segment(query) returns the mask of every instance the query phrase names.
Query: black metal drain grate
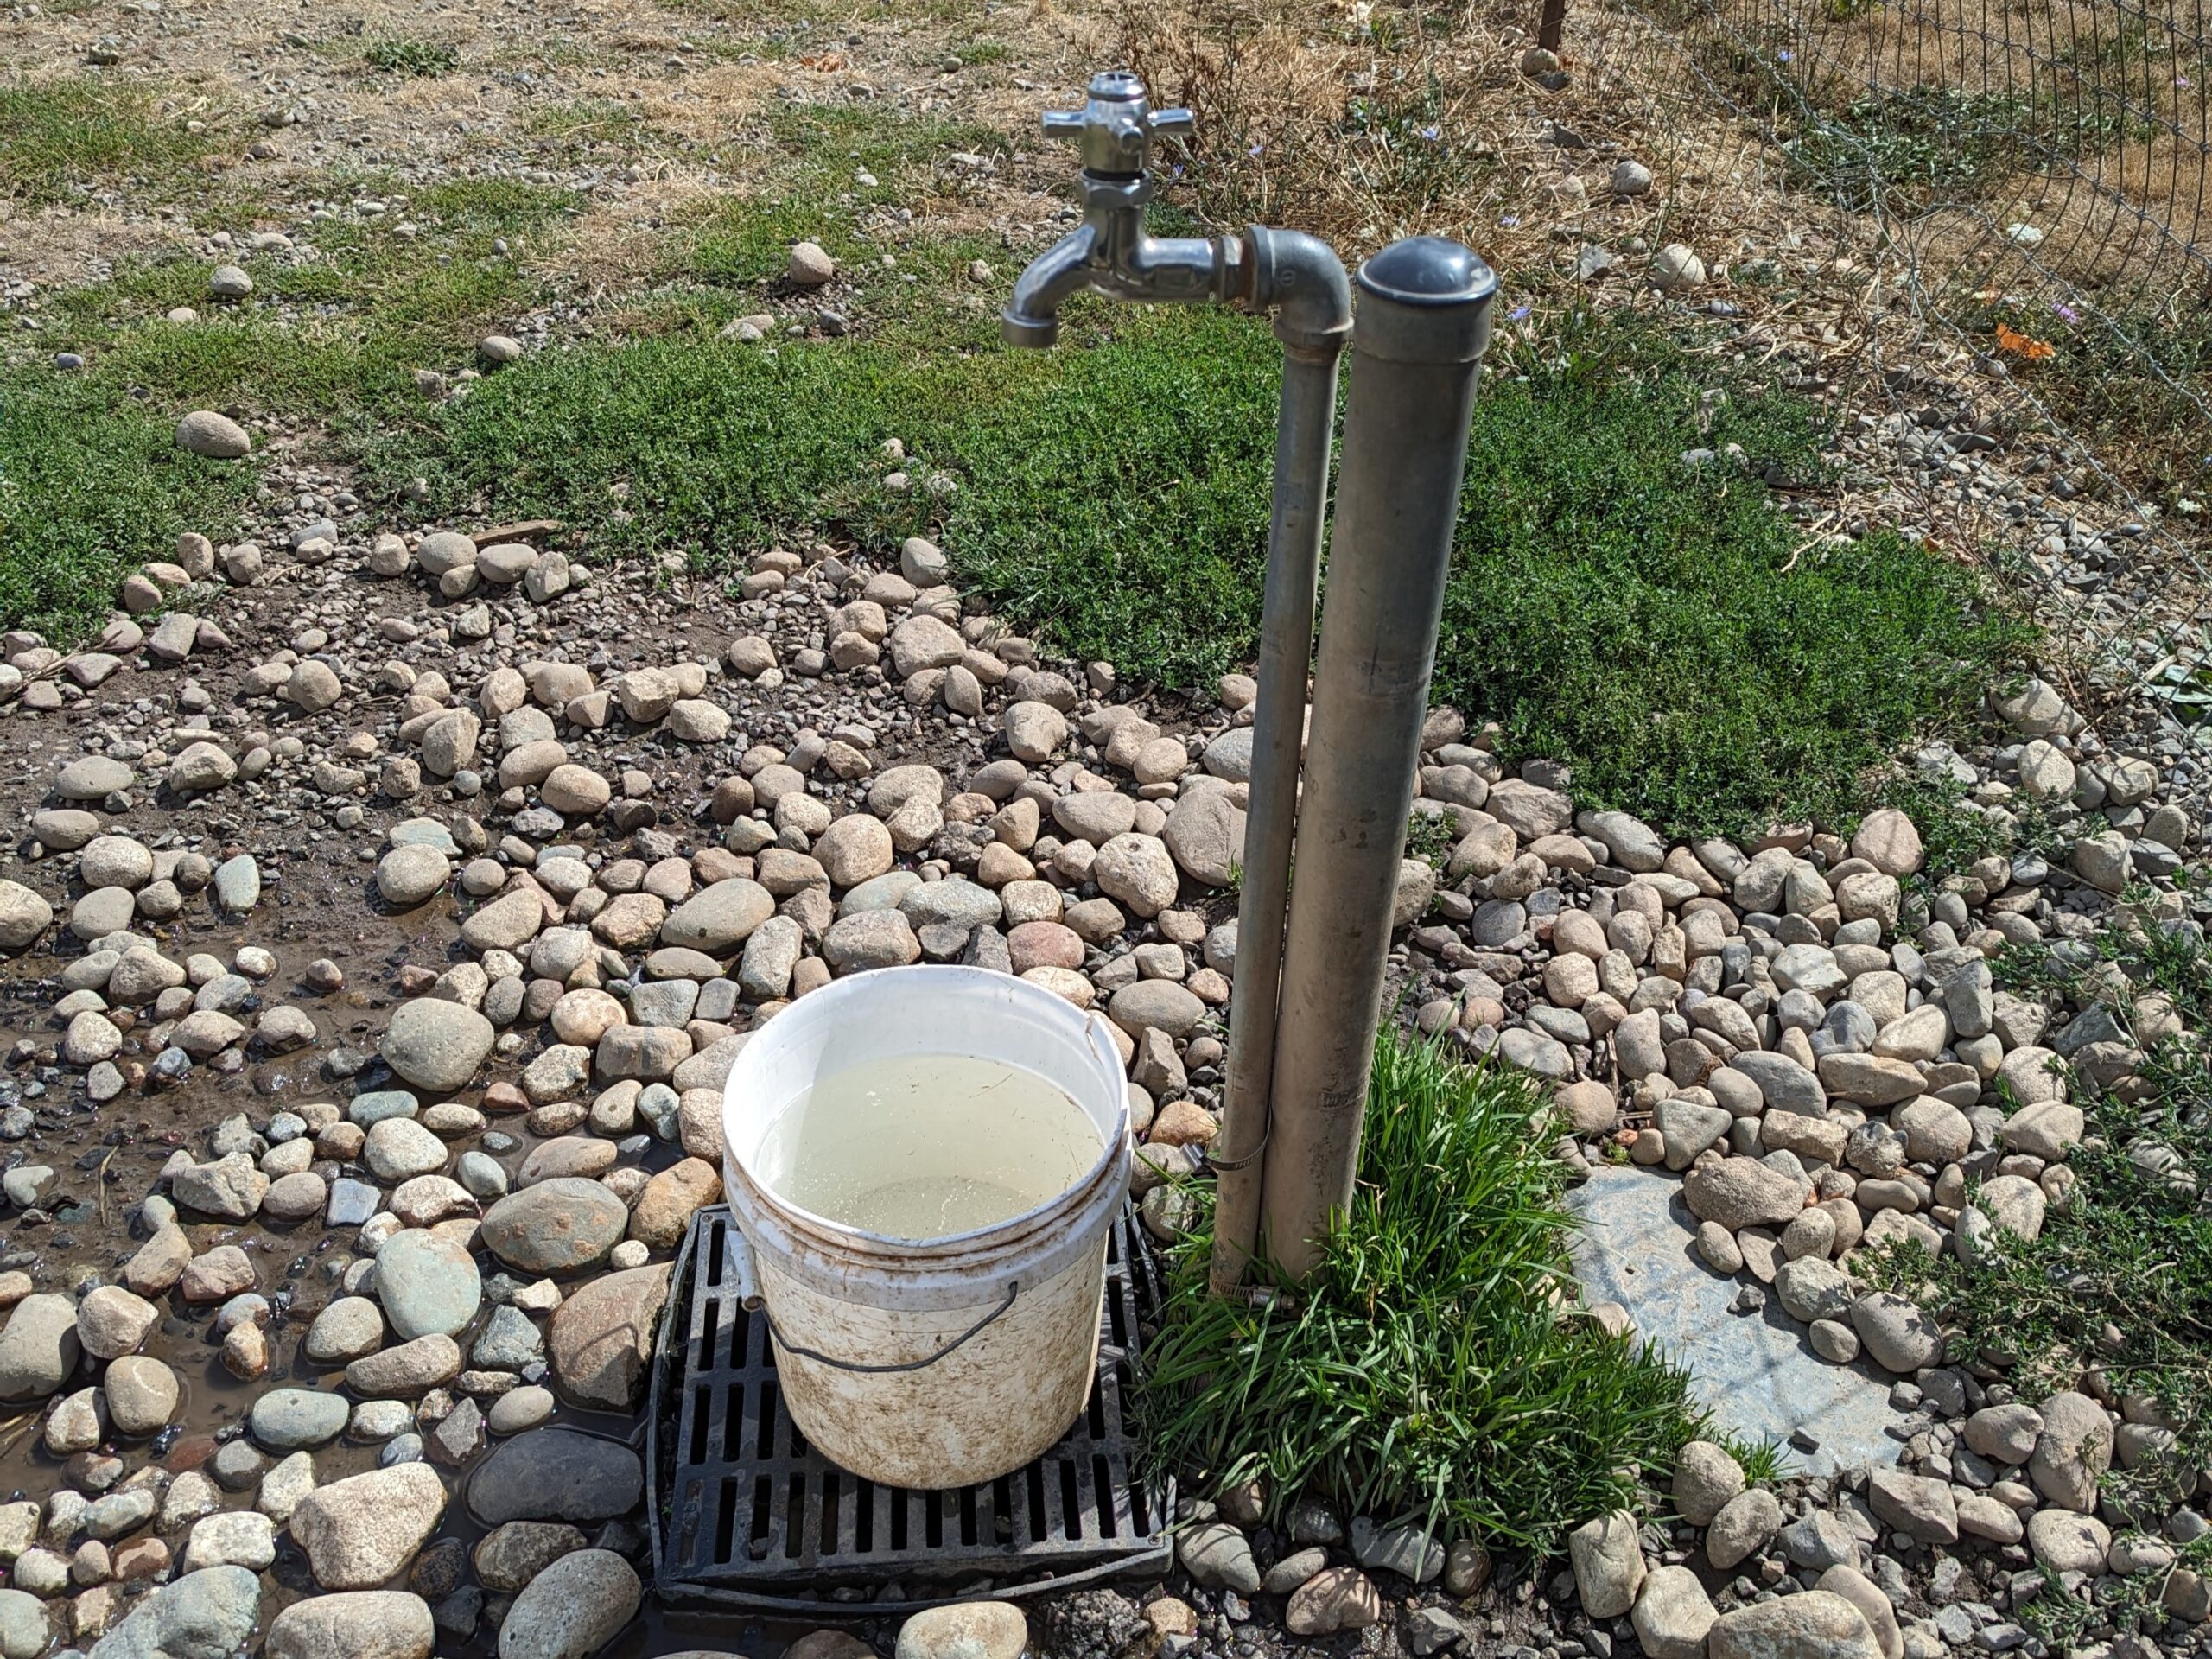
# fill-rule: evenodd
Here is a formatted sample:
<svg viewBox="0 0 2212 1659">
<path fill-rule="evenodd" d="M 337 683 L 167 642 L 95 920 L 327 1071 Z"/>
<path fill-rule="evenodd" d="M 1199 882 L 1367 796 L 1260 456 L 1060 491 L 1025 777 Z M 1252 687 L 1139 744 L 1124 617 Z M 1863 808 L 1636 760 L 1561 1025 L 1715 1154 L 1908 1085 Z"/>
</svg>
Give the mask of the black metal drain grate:
<svg viewBox="0 0 2212 1659">
<path fill-rule="evenodd" d="M 1034 1463 L 995 1481 L 937 1493 L 880 1487 L 838 1469 L 809 1446 L 783 1408 L 765 1318 L 742 1307 L 732 1254 L 746 1248 L 725 1206 L 700 1211 L 680 1252 L 653 1361 L 648 1454 L 658 1593 L 666 1600 L 827 1614 L 890 1612 L 977 1593 L 984 1579 L 996 1595 L 1033 1593 L 1116 1573 L 1165 1567 L 1173 1488 L 1145 1478 L 1126 1422 L 1145 1319 L 1155 1315 L 1160 1289 L 1134 1215 L 1125 1211 L 1110 1233 L 1098 1376 L 1084 1411 L 1064 1438 Z"/>
</svg>

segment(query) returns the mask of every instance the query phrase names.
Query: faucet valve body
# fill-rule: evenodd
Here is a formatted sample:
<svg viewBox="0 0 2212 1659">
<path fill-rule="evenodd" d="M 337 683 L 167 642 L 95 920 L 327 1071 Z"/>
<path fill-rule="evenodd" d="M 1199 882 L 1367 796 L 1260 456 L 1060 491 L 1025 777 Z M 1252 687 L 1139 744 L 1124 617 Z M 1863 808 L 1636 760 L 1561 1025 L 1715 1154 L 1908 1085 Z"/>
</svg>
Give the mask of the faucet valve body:
<svg viewBox="0 0 2212 1659">
<path fill-rule="evenodd" d="M 1106 179 L 1141 176 L 1147 171 L 1153 139 L 1157 134 L 1186 135 L 1195 125 L 1192 111 L 1184 108 L 1152 111 L 1146 86 L 1135 74 L 1126 71 L 1105 71 L 1091 78 L 1084 109 L 1071 111 L 1050 111 L 1041 117 L 1046 136 L 1076 143 L 1084 169 Z"/>
<path fill-rule="evenodd" d="M 1001 336 L 1011 346 L 1046 347 L 1057 342 L 1058 308 L 1070 295 L 1086 290 L 1137 302 L 1198 302 L 1242 300 L 1249 286 L 1247 252 L 1238 237 L 1160 238 L 1147 232 L 1144 214 L 1156 186 L 1149 167 L 1153 141 L 1160 135 L 1188 133 L 1194 124 L 1189 110 L 1152 110 L 1143 81 L 1126 71 L 1109 71 L 1093 77 L 1082 110 L 1046 111 L 1041 118 L 1045 134 L 1075 143 L 1081 161 L 1082 224 L 1026 268 L 1001 315 Z"/>
</svg>

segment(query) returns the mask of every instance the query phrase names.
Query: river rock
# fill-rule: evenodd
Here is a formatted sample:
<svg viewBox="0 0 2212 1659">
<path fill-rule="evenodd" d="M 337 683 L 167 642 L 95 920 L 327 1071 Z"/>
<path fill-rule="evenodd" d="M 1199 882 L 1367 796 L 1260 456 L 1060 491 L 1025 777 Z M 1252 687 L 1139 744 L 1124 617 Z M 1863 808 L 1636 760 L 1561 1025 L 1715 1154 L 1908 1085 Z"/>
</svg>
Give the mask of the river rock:
<svg viewBox="0 0 2212 1659">
<path fill-rule="evenodd" d="M 1701 1220 L 1713 1221 L 1734 1232 L 1749 1226 L 1784 1226 L 1803 1209 L 1806 1194 L 1799 1181 L 1759 1160 L 1744 1157 L 1729 1157 L 1716 1164 L 1689 1171 L 1683 1179 L 1683 1197 L 1692 1212 Z"/>
<path fill-rule="evenodd" d="M 479 1234 L 483 1243 L 505 1265 L 531 1274 L 570 1272 L 598 1262 L 623 1237 L 630 1216 L 621 1199 L 598 1181 L 563 1176 L 546 1180 L 500 1198 L 485 1214 Z"/>
<path fill-rule="evenodd" d="M 467 1494 L 469 1512 L 486 1527 L 518 1520 L 543 1520 L 588 1524 L 626 1514 L 639 1502 L 643 1489 L 643 1469 L 637 1453 L 620 1442 L 563 1427 L 529 1429 L 499 1446 L 471 1476 Z"/>
<path fill-rule="evenodd" d="M 605 1549 L 585 1549 L 565 1555 L 548 1567 L 517 1596 L 499 1630 L 499 1659 L 588 1659 L 607 1644 L 636 1614 L 643 1592 L 637 1573 L 620 1555 Z"/>
<path fill-rule="evenodd" d="M 423 1463 L 404 1463 L 338 1480 L 308 1495 L 294 1513 L 289 1529 L 307 1555 L 317 1583 L 325 1589 L 351 1591 L 376 1589 L 402 1572 L 437 1527 L 448 1501 L 443 1483 L 434 1469 Z"/>
<path fill-rule="evenodd" d="M 423 997 L 404 1003 L 394 1012 L 379 1049 L 384 1058 L 403 1078 L 419 1088 L 441 1094 L 453 1093 L 467 1084 L 491 1051 L 497 1035 L 490 1021 L 476 1010 L 438 998 Z"/>
<path fill-rule="evenodd" d="M 394 1331 L 404 1341 L 430 1335 L 455 1335 L 473 1319 L 481 1302 L 481 1276 L 471 1255 L 460 1243 L 441 1233 L 423 1229 L 409 1229 L 391 1235 L 376 1257 L 376 1294 Z"/>
<path fill-rule="evenodd" d="M 264 1659 L 429 1659 L 435 1647 L 436 1630 L 429 1605 L 420 1595 L 403 1591 L 364 1591 L 316 1597 L 296 1602 L 281 1611 L 270 1625 L 264 1649 Z"/>
<path fill-rule="evenodd" d="M 1568 1535 L 1570 1562 L 1584 1611 L 1592 1619 L 1616 1618 L 1631 1610 L 1645 1572 L 1635 1517 L 1622 1510 L 1585 1522 Z"/>
<path fill-rule="evenodd" d="M 556 1378 L 564 1395 L 585 1408 L 626 1413 L 635 1410 L 643 1396 L 658 1317 L 668 1294 L 671 1266 L 664 1264 L 613 1273 L 578 1289 L 556 1309 L 549 1325 L 548 1342 Z"/>
<path fill-rule="evenodd" d="M 1026 1616 L 1014 1604 L 1000 1601 L 976 1601 L 922 1611 L 906 1619 L 896 1639 L 893 1659 L 1020 1659 L 1029 1643 Z M 861 1659 L 860 1656 L 817 1642 L 801 1659 Z M 794 1646 L 793 1654 L 814 1638 L 809 1637 Z"/>
<path fill-rule="evenodd" d="M 1816 1590 L 1736 1609 L 1717 1618 L 1707 1638 L 1709 1659 L 1882 1659 L 1880 1649 L 1863 1615 L 1852 1602 L 1835 1593 Z"/>
<path fill-rule="evenodd" d="M 92 1659 L 228 1659 L 248 1648 L 256 1630 L 260 1604 L 260 1582 L 257 1573 L 238 1566 L 219 1566 L 187 1573 L 145 1597 L 92 1649 Z"/>
<path fill-rule="evenodd" d="M 67 1296 L 41 1292 L 24 1298 L 10 1311 L 4 1332 L 0 1332 L 0 1400 L 16 1402 L 41 1399 L 60 1389 L 75 1369 L 80 1351 L 74 1303 Z"/>
</svg>

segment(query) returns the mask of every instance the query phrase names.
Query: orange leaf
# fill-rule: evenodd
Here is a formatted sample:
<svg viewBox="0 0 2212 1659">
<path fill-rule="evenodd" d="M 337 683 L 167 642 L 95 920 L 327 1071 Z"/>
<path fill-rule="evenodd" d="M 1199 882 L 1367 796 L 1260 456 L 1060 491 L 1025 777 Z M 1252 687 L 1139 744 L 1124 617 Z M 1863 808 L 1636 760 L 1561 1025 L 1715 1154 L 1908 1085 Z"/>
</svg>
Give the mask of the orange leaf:
<svg viewBox="0 0 2212 1659">
<path fill-rule="evenodd" d="M 1996 327 L 1996 337 L 2000 349 L 2031 362 L 2050 359 L 2056 355 L 2056 348 L 2051 343 L 2034 338 L 1999 322 Z"/>
</svg>

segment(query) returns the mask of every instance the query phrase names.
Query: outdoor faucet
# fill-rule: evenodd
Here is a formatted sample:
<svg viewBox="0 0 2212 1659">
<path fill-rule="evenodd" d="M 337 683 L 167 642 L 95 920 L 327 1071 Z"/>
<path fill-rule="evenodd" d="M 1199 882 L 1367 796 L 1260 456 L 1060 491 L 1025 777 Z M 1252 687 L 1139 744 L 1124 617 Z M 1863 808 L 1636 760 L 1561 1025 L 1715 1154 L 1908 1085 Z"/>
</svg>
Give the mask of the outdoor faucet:
<svg viewBox="0 0 2212 1659">
<path fill-rule="evenodd" d="M 1484 264 L 1457 242 L 1414 236 L 1365 264 L 1326 624 L 1313 689 L 1313 738 L 1305 736 L 1340 359 L 1352 336 L 1351 284 L 1336 252 L 1312 235 L 1254 226 L 1209 238 L 1152 238 L 1144 228 L 1154 137 L 1192 130 L 1190 111 L 1153 109 L 1139 77 L 1114 70 L 1093 77 L 1082 110 L 1045 113 L 1043 131 L 1078 146 L 1083 223 L 1025 268 L 1001 315 L 1002 339 L 1015 348 L 1053 346 L 1065 300 L 1084 290 L 1131 302 L 1224 302 L 1271 314 L 1285 350 L 1260 635 L 1223 1122 L 1207 1159 L 1218 1178 L 1211 1284 L 1235 1294 L 1255 1258 L 1305 1274 L 1332 1217 L 1350 1199 L 1430 675 L 1455 526 L 1472 402 L 1497 281 Z"/>
<path fill-rule="evenodd" d="M 1145 208 L 1155 191 L 1148 161 L 1155 136 L 1190 133 L 1195 124 L 1191 111 L 1177 108 L 1153 111 L 1142 80 L 1127 71 L 1107 71 L 1092 77 L 1082 111 L 1045 112 L 1041 121 L 1046 136 L 1075 143 L 1082 162 L 1083 223 L 1025 269 L 1002 315 L 1002 334 L 1007 345 L 1045 348 L 1057 342 L 1058 307 L 1071 294 L 1087 289 L 1134 302 L 1227 301 L 1242 297 L 1243 243 L 1236 237 L 1155 238 L 1145 231 Z"/>
</svg>

